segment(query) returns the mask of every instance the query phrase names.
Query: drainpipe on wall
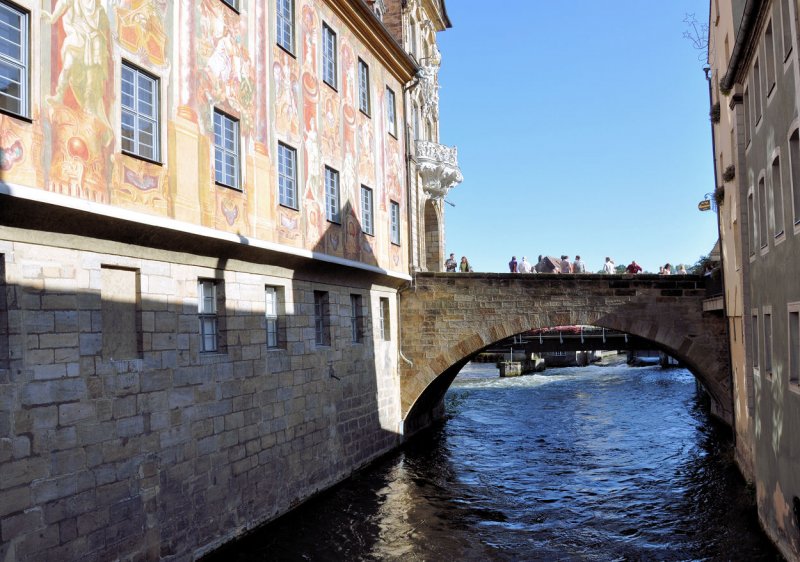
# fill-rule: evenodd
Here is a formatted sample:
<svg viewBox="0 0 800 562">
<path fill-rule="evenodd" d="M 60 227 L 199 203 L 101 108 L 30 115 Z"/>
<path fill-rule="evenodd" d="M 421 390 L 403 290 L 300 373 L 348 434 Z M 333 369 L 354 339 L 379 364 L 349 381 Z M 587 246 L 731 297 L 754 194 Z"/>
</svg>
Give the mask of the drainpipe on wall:
<svg viewBox="0 0 800 562">
<path fill-rule="evenodd" d="M 406 180 L 407 202 L 407 208 L 409 213 L 412 211 L 411 204 L 411 189 L 412 185 L 411 176 L 411 160 L 412 156 L 410 142 L 407 119 L 408 111 L 407 94 L 419 84 L 419 77 L 417 76 L 410 82 L 403 86 L 403 106 L 405 147 L 406 161 Z M 416 272 L 413 265 L 413 236 L 412 221 L 408 220 L 407 230 L 408 228 L 409 271 L 413 279 Z M 417 209 L 412 210 L 417 213 Z"/>
</svg>

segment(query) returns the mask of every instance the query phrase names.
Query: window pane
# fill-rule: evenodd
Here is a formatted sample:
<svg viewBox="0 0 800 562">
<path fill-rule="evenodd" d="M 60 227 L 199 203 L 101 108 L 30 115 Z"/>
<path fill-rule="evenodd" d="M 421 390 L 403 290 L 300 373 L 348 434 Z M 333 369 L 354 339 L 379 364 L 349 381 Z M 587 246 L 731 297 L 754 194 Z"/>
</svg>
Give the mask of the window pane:
<svg viewBox="0 0 800 562">
<path fill-rule="evenodd" d="M 217 182 L 227 186 L 239 189 L 239 168 L 238 121 L 215 111 L 215 178 Z"/>
<path fill-rule="evenodd" d="M 123 108 L 121 128 L 123 138 L 127 137 L 131 142 L 123 143 L 123 150 L 133 154 L 154 160 L 158 158 L 158 122 L 157 117 L 158 89 L 158 81 L 145 74 L 134 67 L 123 64 L 121 75 L 121 104 Z"/>
<path fill-rule="evenodd" d="M 795 130 L 792 134 L 789 141 L 790 174 L 792 186 L 793 202 L 793 219 L 795 224 L 800 223 L 800 131 Z"/>
</svg>

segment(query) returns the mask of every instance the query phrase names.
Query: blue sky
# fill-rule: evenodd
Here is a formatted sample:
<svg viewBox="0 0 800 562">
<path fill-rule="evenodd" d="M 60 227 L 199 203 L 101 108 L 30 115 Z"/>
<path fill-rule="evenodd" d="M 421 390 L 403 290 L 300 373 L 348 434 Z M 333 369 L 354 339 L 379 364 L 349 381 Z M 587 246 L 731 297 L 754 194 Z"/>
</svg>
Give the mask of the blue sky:
<svg viewBox="0 0 800 562">
<path fill-rule="evenodd" d="M 707 85 L 698 52 L 684 36 L 686 15 L 693 13 L 700 22 L 707 21 L 707 3 L 687 0 L 618 0 L 612 3 L 580 0 L 558 2 L 510 1 L 491 11 L 480 0 L 450 0 L 445 4 L 454 27 L 437 35 L 443 60 L 440 72 L 440 143 L 457 146 L 464 182 L 450 192 L 446 209 L 446 252 L 468 256 L 476 271 L 506 271 L 511 254 L 533 260 L 540 254 L 582 256 L 590 272 L 599 270 L 607 254 L 619 265 L 634 259 L 652 273 L 666 262 L 692 264 L 710 251 L 717 238 L 716 213 L 697 211 L 697 204 L 714 186 Z"/>
</svg>

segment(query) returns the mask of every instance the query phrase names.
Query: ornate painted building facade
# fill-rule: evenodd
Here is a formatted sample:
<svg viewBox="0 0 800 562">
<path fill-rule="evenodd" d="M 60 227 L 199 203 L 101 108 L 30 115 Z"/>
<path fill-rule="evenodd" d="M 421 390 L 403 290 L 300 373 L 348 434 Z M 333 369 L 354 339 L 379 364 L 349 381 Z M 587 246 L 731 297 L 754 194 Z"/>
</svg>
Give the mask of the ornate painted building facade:
<svg viewBox="0 0 800 562">
<path fill-rule="evenodd" d="M 414 81 L 405 89 L 404 98 L 408 144 L 408 169 L 410 206 L 413 210 L 409 217 L 410 224 L 411 270 L 443 271 L 445 258 L 445 198 L 450 190 L 463 180 L 458 161 L 457 149 L 440 143 L 439 132 L 439 83 L 438 78 L 441 56 L 437 43 L 437 34 L 451 27 L 444 2 L 440 0 L 384 0 L 384 19 L 388 28 L 396 39 L 419 65 L 419 70 Z"/>
<path fill-rule="evenodd" d="M 352 0 L 52 0 L 0 0 L 0 443 L 0 559 L 15 560 L 182 559 L 196 557 L 342 479 L 403 441 L 399 389 L 397 291 L 427 253 L 418 222 L 427 218 L 424 202 L 447 191 L 419 188 L 409 161 L 407 98 L 419 74 L 429 68 L 409 55 L 382 22 L 399 3 Z M 441 262 L 442 220 L 437 221 L 436 261 Z M 416 21 L 424 29 L 445 28 L 441 17 L 432 24 Z M 438 126 L 433 118 L 425 141 L 435 140 Z M 436 162 L 453 156 L 428 151 Z"/>
</svg>

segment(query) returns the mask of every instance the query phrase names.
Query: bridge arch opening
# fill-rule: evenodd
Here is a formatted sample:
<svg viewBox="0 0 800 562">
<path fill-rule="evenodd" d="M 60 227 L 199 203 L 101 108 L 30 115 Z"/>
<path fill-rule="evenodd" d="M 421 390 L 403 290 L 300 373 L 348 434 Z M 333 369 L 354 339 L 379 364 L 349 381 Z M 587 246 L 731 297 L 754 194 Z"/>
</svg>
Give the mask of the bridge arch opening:
<svg viewBox="0 0 800 562">
<path fill-rule="evenodd" d="M 713 413 L 724 420 L 719 402 L 720 398 L 712 392 L 708 385 L 715 386 L 713 382 L 699 370 L 695 362 L 678 348 L 671 347 L 663 342 L 608 326 L 592 325 L 585 327 L 598 329 L 591 335 L 578 333 L 572 338 L 564 335 L 554 336 L 553 345 L 535 346 L 526 346 L 523 342 L 527 339 L 539 339 L 532 334 L 549 332 L 558 333 L 559 329 L 565 326 L 554 326 L 542 328 L 533 328 L 505 336 L 482 347 L 455 361 L 429 382 L 409 410 L 404 422 L 405 434 L 409 435 L 444 417 L 445 395 L 463 367 L 483 354 L 489 353 L 498 354 L 504 347 L 506 356 L 509 348 L 524 349 L 526 354 L 533 348 L 573 351 L 590 348 L 601 351 L 646 350 L 658 351 L 678 361 L 680 366 L 688 370 L 705 389 L 711 399 Z M 468 340 L 474 340 L 474 335 L 454 347 L 464 350 Z M 602 340 L 598 343 L 588 342 L 592 338 Z"/>
<path fill-rule="evenodd" d="M 671 276 L 648 275 L 468 273 L 438 273 L 422 272 L 416 274 L 412 283 L 400 291 L 401 350 L 404 361 L 401 367 L 401 415 L 407 433 L 425 425 L 425 420 L 435 416 L 445 392 L 460 369 L 475 354 L 496 342 L 530 330 L 549 326 L 588 325 L 611 329 L 642 338 L 682 362 L 706 388 L 712 400 L 712 413 L 730 425 L 733 420 L 733 397 L 726 322 L 722 314 L 703 311 L 706 295 L 705 278 L 693 275 Z"/>
</svg>

